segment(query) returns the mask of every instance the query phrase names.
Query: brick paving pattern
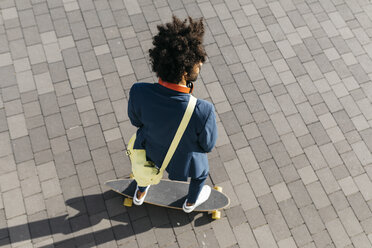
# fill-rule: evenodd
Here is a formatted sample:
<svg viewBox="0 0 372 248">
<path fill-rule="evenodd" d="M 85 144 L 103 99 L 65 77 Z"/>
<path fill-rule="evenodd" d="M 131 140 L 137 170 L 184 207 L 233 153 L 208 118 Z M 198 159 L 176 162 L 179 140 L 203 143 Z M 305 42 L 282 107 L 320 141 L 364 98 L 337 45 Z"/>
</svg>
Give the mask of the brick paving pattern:
<svg viewBox="0 0 372 248">
<path fill-rule="evenodd" d="M 372 4 L 370 0 L 228 0 L 0 0 L 0 247 L 206 247 L 279 248 L 372 247 Z M 135 81 L 155 82 L 156 78 L 149 68 L 148 53 L 157 25 L 170 21 L 172 13 L 183 19 L 189 15 L 195 18 L 204 17 L 206 26 L 205 45 L 208 57 L 196 86 L 195 96 L 212 102 L 216 106 L 219 136 L 216 148 L 209 154 L 210 174 L 208 184 L 221 186 L 231 199 L 231 206 L 223 211 L 221 220 L 212 221 L 210 216 L 198 213 L 190 214 L 149 205 L 129 208 L 122 207 L 122 197 L 108 190 L 104 185 L 105 180 L 125 177 L 130 174 L 130 163 L 123 151 L 134 129 L 127 118 L 128 90 Z"/>
</svg>

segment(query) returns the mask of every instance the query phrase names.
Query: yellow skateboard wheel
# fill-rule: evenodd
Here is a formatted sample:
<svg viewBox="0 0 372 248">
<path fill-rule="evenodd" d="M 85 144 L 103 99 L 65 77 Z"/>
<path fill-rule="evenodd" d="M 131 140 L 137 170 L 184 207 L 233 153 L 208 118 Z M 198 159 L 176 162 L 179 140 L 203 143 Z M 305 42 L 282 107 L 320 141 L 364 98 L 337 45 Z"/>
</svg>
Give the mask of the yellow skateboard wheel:
<svg viewBox="0 0 372 248">
<path fill-rule="evenodd" d="M 217 220 L 221 218 L 221 212 L 217 210 L 216 210 L 212 212 L 212 219 L 216 219 Z"/>
<path fill-rule="evenodd" d="M 214 189 L 220 192 L 222 192 L 222 187 L 218 186 L 215 186 Z"/>
<path fill-rule="evenodd" d="M 123 205 L 127 207 L 132 207 L 133 203 L 133 200 L 130 198 L 125 198 L 124 201 Z"/>
</svg>

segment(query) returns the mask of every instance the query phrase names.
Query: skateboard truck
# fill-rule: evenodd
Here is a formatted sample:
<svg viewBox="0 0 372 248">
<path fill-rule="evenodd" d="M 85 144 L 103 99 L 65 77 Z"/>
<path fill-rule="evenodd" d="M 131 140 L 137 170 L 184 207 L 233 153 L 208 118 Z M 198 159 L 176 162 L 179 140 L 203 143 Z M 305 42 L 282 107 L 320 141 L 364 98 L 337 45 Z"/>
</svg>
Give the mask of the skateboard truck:
<svg viewBox="0 0 372 248">
<path fill-rule="evenodd" d="M 221 218 L 221 211 L 217 210 L 213 210 L 215 211 L 212 211 L 212 219 L 216 219 L 217 220 Z M 214 189 L 220 192 L 222 192 L 222 187 L 218 186 L 215 186 Z"/>
<path fill-rule="evenodd" d="M 131 198 L 127 198 L 127 196 L 124 200 L 123 205 L 126 207 L 132 207 L 133 203 L 133 199 Z"/>
</svg>

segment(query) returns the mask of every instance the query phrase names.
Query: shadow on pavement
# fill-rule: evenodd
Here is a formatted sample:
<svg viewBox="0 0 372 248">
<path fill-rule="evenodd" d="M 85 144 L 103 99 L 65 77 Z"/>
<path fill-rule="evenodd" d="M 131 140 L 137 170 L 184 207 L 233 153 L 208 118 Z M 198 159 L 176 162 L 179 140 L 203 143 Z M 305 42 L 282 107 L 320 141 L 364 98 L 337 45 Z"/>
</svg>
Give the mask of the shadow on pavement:
<svg viewBox="0 0 372 248">
<path fill-rule="evenodd" d="M 26 224 L 4 228 L 0 229 L 0 240 L 10 235 L 12 243 L 20 242 L 31 239 L 35 240 L 52 235 L 55 242 L 53 245 L 41 246 L 45 247 L 75 247 L 79 246 L 90 247 L 103 244 L 115 240 L 122 240 L 127 238 L 147 231 L 153 228 L 179 228 L 193 222 L 193 226 L 204 226 L 212 221 L 208 214 L 195 213 L 187 214 L 181 211 L 164 208 L 146 204 L 142 206 L 134 206 L 128 209 L 122 205 L 123 197 L 116 194 L 112 197 L 113 192 L 83 196 L 70 199 L 65 202 L 75 215 L 74 216 L 62 215 L 57 217 L 30 222 Z M 109 200 L 114 200 L 110 206 L 107 206 L 104 199 Z M 30 236 L 27 230 L 29 230 Z"/>
</svg>

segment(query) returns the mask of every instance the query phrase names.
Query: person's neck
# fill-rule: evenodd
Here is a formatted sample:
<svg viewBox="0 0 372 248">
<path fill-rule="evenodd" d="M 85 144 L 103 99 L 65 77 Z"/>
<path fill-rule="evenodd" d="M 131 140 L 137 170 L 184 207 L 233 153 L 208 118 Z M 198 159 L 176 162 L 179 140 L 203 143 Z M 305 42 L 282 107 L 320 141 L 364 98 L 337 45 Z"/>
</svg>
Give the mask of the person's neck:
<svg viewBox="0 0 372 248">
<path fill-rule="evenodd" d="M 183 77 L 182 80 L 177 84 L 183 86 L 187 86 L 187 83 L 185 79 Z"/>
</svg>

